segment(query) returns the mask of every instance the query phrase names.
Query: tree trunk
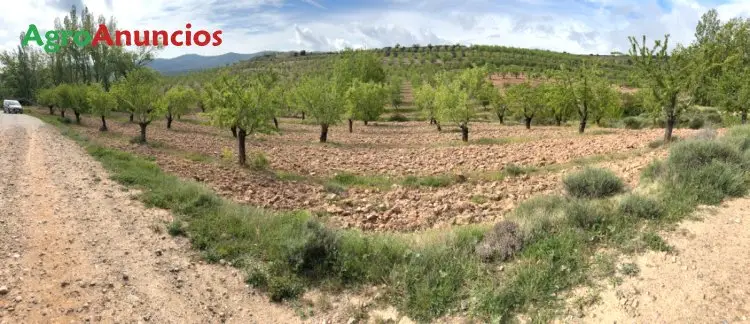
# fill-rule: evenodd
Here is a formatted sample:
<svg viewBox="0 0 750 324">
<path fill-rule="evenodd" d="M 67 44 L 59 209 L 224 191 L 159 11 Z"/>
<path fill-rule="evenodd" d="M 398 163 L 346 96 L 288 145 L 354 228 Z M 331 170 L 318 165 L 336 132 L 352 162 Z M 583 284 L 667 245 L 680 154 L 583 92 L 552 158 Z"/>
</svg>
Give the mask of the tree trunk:
<svg viewBox="0 0 750 324">
<path fill-rule="evenodd" d="M 280 129 L 279 128 L 279 123 L 277 118 L 275 117 L 273 117 L 273 122 L 275 126 L 276 130 Z"/>
<path fill-rule="evenodd" d="M 65 118 L 65 110 L 63 109 L 59 110 L 61 111 L 61 118 Z"/>
<path fill-rule="evenodd" d="M 245 130 L 241 128 L 239 128 L 237 133 L 238 149 L 238 159 L 239 165 L 244 166 L 246 165 L 246 144 L 245 146 L 246 139 L 246 135 L 247 135 Z"/>
<path fill-rule="evenodd" d="M 134 121 L 134 114 L 132 113 L 130 113 L 129 117 L 129 121 L 132 122 Z"/>
<path fill-rule="evenodd" d="M 237 138 L 237 128 L 236 126 L 232 126 L 230 129 L 234 138 Z"/>
<path fill-rule="evenodd" d="M 530 129 L 531 125 L 532 117 L 525 117 L 525 125 L 526 129 Z"/>
<path fill-rule="evenodd" d="M 579 126 L 579 133 L 583 134 L 585 130 L 587 122 L 587 120 L 585 119 L 581 119 Z"/>
<path fill-rule="evenodd" d="M 440 123 L 437 121 L 435 122 L 438 132 L 441 132 L 442 130 Z"/>
<path fill-rule="evenodd" d="M 462 140 L 464 142 L 468 142 L 469 130 L 469 129 L 467 125 L 461 125 L 460 128 L 461 128 Z"/>
<path fill-rule="evenodd" d="M 597 117 L 599 118 L 596 118 L 596 124 L 597 126 L 601 126 L 601 122 L 602 118 L 601 117 Z"/>
<path fill-rule="evenodd" d="M 54 115 L 54 106 L 48 106 L 49 110 L 49 114 L 52 115 Z"/>
<path fill-rule="evenodd" d="M 301 115 L 301 119 L 304 120 L 305 120 L 305 112 L 302 112 Z"/>
<path fill-rule="evenodd" d="M 146 142 L 146 128 L 148 124 L 144 123 L 139 123 L 140 129 L 140 142 L 143 144 L 147 143 Z"/>
<path fill-rule="evenodd" d="M 558 117 L 555 118 L 556 124 L 556 126 L 561 126 L 562 119 Z"/>
<path fill-rule="evenodd" d="M 99 130 L 103 132 L 108 130 L 106 123 L 106 120 L 104 115 L 99 116 L 101 117 L 102 125 Z"/>
<path fill-rule="evenodd" d="M 500 112 L 496 113 L 497 116 L 501 124 L 504 124 L 504 113 L 498 113 Z"/>
<path fill-rule="evenodd" d="M 747 114 L 748 114 L 746 110 L 743 110 L 741 113 L 741 122 L 743 125 L 747 123 Z"/>
<path fill-rule="evenodd" d="M 436 122 L 435 118 L 431 117 L 430 120 L 430 125 L 434 125 Z"/>
<path fill-rule="evenodd" d="M 329 125 L 325 124 L 321 124 L 321 130 L 320 139 L 319 139 L 321 143 L 326 143 L 327 141 L 328 129 Z"/>
<path fill-rule="evenodd" d="M 79 124 L 80 124 L 80 112 L 74 110 L 74 114 L 76 119 L 76 123 Z"/>
<path fill-rule="evenodd" d="M 363 121 L 363 122 L 366 127 L 368 125 L 368 121 L 366 120 Z"/>
<path fill-rule="evenodd" d="M 348 128 L 350 133 L 354 132 L 353 131 L 353 121 L 352 119 L 348 119 Z"/>
<path fill-rule="evenodd" d="M 170 129 L 171 129 L 171 125 L 173 120 L 171 113 L 168 113 L 166 119 L 167 117 L 167 128 Z"/>
<path fill-rule="evenodd" d="M 677 118 L 676 116 L 669 116 L 666 121 L 666 124 L 664 138 L 664 144 L 665 144 L 669 143 L 672 139 L 672 134 Z"/>
</svg>

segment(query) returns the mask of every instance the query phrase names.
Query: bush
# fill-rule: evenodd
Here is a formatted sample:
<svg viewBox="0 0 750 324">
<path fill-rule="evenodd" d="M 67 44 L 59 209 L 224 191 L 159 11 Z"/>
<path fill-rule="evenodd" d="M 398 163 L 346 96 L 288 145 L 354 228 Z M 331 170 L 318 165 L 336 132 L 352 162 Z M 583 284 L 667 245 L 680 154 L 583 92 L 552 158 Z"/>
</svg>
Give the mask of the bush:
<svg viewBox="0 0 750 324">
<path fill-rule="evenodd" d="M 691 129 L 699 129 L 703 127 L 705 123 L 705 121 L 702 117 L 698 116 L 696 116 L 689 120 L 688 127 Z"/>
<path fill-rule="evenodd" d="M 583 170 L 565 177 L 563 181 L 565 188 L 570 195 L 577 198 L 601 198 L 611 196 L 623 191 L 624 187 L 622 180 L 617 177 L 612 171 L 604 169 L 592 168 L 587 167 Z"/>
<path fill-rule="evenodd" d="M 263 170 L 267 170 L 270 164 L 268 159 L 267 158 L 264 153 L 260 152 L 255 152 L 251 154 L 250 161 L 250 167 L 254 170 L 260 171 Z"/>
<path fill-rule="evenodd" d="M 401 114 L 398 113 L 393 115 L 388 118 L 388 121 L 393 122 L 405 122 L 409 121 L 409 118 Z"/>
<path fill-rule="evenodd" d="M 508 220 L 504 220 L 499 222 L 488 232 L 480 243 L 476 246 L 475 251 L 478 256 L 484 261 L 488 262 L 496 260 L 505 261 L 513 256 L 523 248 L 523 236 L 518 224 Z"/>
<path fill-rule="evenodd" d="M 712 140 L 716 138 L 717 136 L 717 131 L 711 128 L 705 128 L 698 132 L 694 135 L 694 139 L 703 140 Z"/>
<path fill-rule="evenodd" d="M 57 120 L 62 123 L 65 124 L 71 124 L 72 122 L 72 120 L 68 117 L 58 117 Z"/>
<path fill-rule="evenodd" d="M 585 230 L 601 230 L 605 228 L 610 216 L 607 212 L 608 210 L 605 206 L 586 200 L 572 200 L 566 205 L 565 210 L 567 220 L 570 225 Z"/>
<path fill-rule="evenodd" d="M 693 140 L 679 142 L 671 149 L 667 162 L 669 166 L 680 173 L 689 173 L 709 164 L 714 160 L 731 163 L 741 163 L 741 158 L 739 152 L 736 148 L 727 143 L 718 141 L 706 140 Z"/>
<path fill-rule="evenodd" d="M 718 112 L 714 111 L 706 114 L 705 113 L 705 118 L 707 122 L 712 123 L 710 124 L 718 125 L 722 124 L 723 121 L 721 116 Z"/>
<path fill-rule="evenodd" d="M 659 201 L 639 195 L 632 194 L 625 197 L 620 201 L 618 209 L 623 215 L 646 219 L 658 219 L 663 215 L 664 211 L 663 207 Z"/>
<path fill-rule="evenodd" d="M 564 197 L 558 196 L 536 196 L 520 203 L 506 219 L 519 225 L 527 244 L 533 241 L 538 237 L 544 236 L 549 233 L 556 232 L 565 221 L 566 217 L 565 208 L 567 201 Z"/>
<path fill-rule="evenodd" d="M 642 180 L 648 180 L 653 181 L 659 178 L 664 175 L 666 170 L 664 162 L 660 160 L 654 160 L 650 163 L 643 169 L 641 177 Z"/>
</svg>

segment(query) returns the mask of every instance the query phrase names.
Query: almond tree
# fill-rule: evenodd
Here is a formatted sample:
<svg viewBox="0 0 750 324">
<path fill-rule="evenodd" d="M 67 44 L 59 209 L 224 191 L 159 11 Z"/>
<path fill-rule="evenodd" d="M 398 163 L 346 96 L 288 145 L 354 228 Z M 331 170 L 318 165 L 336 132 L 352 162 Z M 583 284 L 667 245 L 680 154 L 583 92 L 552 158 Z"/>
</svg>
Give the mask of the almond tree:
<svg viewBox="0 0 750 324">
<path fill-rule="evenodd" d="M 375 121 L 383 113 L 385 104 L 387 103 L 388 97 L 387 89 L 381 84 L 373 82 L 362 82 L 356 79 L 346 93 L 347 112 L 350 134 L 353 130 L 352 128 L 353 120 L 362 120 L 366 126 L 369 121 Z"/>
<path fill-rule="evenodd" d="M 665 35 L 664 40 L 655 40 L 652 48 L 646 46 L 646 35 L 640 43 L 635 37 L 629 37 L 631 45 L 629 52 L 645 90 L 650 92 L 666 121 L 664 137 L 665 142 L 671 141 L 673 129 L 681 113 L 692 104 L 694 97 L 693 95 L 697 82 L 692 78 L 701 74 L 702 65 L 697 62 L 690 62 L 687 50 L 679 46 L 670 53 L 668 49 L 669 35 Z"/>
<path fill-rule="evenodd" d="M 163 96 L 160 89 L 160 80 L 158 72 L 148 68 L 142 67 L 127 72 L 126 77 L 113 85 L 111 92 L 117 100 L 118 106 L 124 109 L 133 116 L 133 121 L 139 125 L 140 129 L 139 143 L 146 144 L 146 128 L 160 113 L 159 106 L 160 102 L 159 98 Z"/>
<path fill-rule="evenodd" d="M 558 98 L 558 104 L 563 105 L 573 105 L 580 119 L 579 128 L 579 133 L 584 133 L 589 118 L 592 116 L 598 125 L 603 117 L 618 117 L 621 113 L 621 109 L 620 99 L 617 91 L 613 89 L 607 80 L 601 76 L 602 72 L 598 67 L 585 64 L 574 69 L 570 69 L 562 65 L 559 77 L 561 80 L 561 91 L 563 91 Z"/>
<path fill-rule="evenodd" d="M 114 96 L 110 93 L 104 90 L 103 86 L 99 84 L 90 85 L 87 95 L 87 99 L 92 113 L 100 116 L 102 124 L 99 130 L 102 131 L 107 131 L 106 117 L 108 117 L 112 110 L 116 109 L 117 102 Z"/>
<path fill-rule="evenodd" d="M 245 80 L 238 76 L 224 74 L 212 82 L 211 86 L 207 88 L 211 102 L 211 108 L 206 114 L 213 125 L 220 127 L 236 127 L 237 131 L 238 155 L 238 163 L 242 166 L 246 166 L 246 136 L 258 133 L 273 133 L 275 129 L 271 122 L 274 115 L 274 111 L 267 93 L 270 89 L 257 75 Z"/>
<path fill-rule="evenodd" d="M 309 116 L 315 120 L 321 127 L 321 131 L 319 141 L 323 143 L 327 142 L 329 126 L 337 124 L 342 120 L 342 117 L 346 110 L 344 103 L 344 95 L 337 86 L 336 80 L 325 76 L 306 76 L 294 89 L 294 96 L 298 106 L 305 110 Z"/>
<path fill-rule="evenodd" d="M 422 84 L 422 85 L 415 89 L 413 94 L 414 98 L 414 102 L 417 108 L 421 110 L 430 120 L 430 124 L 436 125 L 438 131 L 441 131 L 440 123 L 437 119 L 438 115 L 438 111 L 435 102 L 435 96 L 436 90 L 433 86 L 426 82 Z"/>
<path fill-rule="evenodd" d="M 54 108 L 56 104 L 57 106 L 59 100 L 56 93 L 55 88 L 45 88 L 47 89 L 42 89 L 38 91 L 37 98 L 38 102 L 43 105 L 48 107 L 50 115 L 54 115 Z"/>
<path fill-rule="evenodd" d="M 494 112 L 502 125 L 504 122 L 504 117 L 508 109 L 508 102 L 506 96 L 498 89 L 493 90 L 495 91 L 490 92 L 490 104 Z"/>
<path fill-rule="evenodd" d="M 474 117 L 476 112 L 469 98 L 469 94 L 464 90 L 461 80 L 457 79 L 449 83 L 440 84 L 436 90 L 435 97 L 435 105 L 437 109 L 439 120 L 452 122 L 457 124 L 461 131 L 463 142 L 468 142 L 469 130 L 469 122 Z"/>
<path fill-rule="evenodd" d="M 545 106 L 545 102 L 543 93 L 540 93 L 528 80 L 523 83 L 515 85 L 509 87 L 506 93 L 509 105 L 509 107 L 517 113 L 523 116 L 526 129 L 530 129 L 532 120 Z"/>
<path fill-rule="evenodd" d="M 171 130 L 171 125 L 175 116 L 179 116 L 189 112 L 190 105 L 197 101 L 197 94 L 190 88 L 178 85 L 170 88 L 160 100 L 163 100 L 161 107 L 162 111 L 165 115 L 167 122 L 167 128 Z"/>
</svg>

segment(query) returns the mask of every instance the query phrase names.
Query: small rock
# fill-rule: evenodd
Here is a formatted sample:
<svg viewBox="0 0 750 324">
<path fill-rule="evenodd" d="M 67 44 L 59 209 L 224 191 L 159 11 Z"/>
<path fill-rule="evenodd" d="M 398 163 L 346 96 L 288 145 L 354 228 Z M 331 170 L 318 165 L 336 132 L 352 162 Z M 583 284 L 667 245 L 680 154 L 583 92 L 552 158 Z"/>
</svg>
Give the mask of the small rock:
<svg viewBox="0 0 750 324">
<path fill-rule="evenodd" d="M 129 275 L 127 273 L 123 273 L 122 275 L 122 279 L 125 281 L 128 281 L 129 279 Z"/>
<path fill-rule="evenodd" d="M 4 295 L 8 293 L 9 292 L 9 288 L 6 286 L 0 286 L 0 295 Z"/>
<path fill-rule="evenodd" d="M 16 301 L 14 302 L 18 302 L 17 303 L 22 301 L 24 299 L 20 296 L 16 296 L 14 300 Z"/>
<path fill-rule="evenodd" d="M 353 318 L 350 317 L 347 322 L 347 324 L 352 324 L 356 322 L 356 320 L 357 319 Z"/>
</svg>

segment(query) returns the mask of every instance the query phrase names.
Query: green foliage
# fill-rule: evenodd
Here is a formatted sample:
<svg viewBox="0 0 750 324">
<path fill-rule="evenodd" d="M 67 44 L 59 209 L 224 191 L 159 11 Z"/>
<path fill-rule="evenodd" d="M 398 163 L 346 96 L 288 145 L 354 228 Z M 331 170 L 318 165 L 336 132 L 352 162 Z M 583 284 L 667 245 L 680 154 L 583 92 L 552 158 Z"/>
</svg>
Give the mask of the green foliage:
<svg viewBox="0 0 750 324">
<path fill-rule="evenodd" d="M 634 194 L 623 197 L 619 204 L 619 211 L 624 215 L 646 219 L 657 219 L 663 216 L 664 209 L 659 201 L 651 198 Z"/>
<path fill-rule="evenodd" d="M 244 130 L 249 135 L 256 133 L 271 133 L 276 131 L 271 122 L 275 112 L 269 94 L 272 85 L 260 76 L 245 78 L 224 74 L 215 79 L 210 83 L 206 85 L 205 91 L 206 101 L 210 103 L 209 109 L 206 115 L 212 125 L 224 128 L 237 127 Z M 189 94 L 183 95 L 183 91 L 177 91 L 178 98 L 185 99 L 182 103 L 189 102 Z"/>
<path fill-rule="evenodd" d="M 387 89 L 381 84 L 373 82 L 362 82 L 355 80 L 352 85 L 346 93 L 346 100 L 348 107 L 348 116 L 355 120 L 370 121 L 376 121 L 384 111 L 384 105 L 386 104 L 388 97 Z"/>
<path fill-rule="evenodd" d="M 623 123 L 626 128 L 631 129 L 641 129 L 643 128 L 645 123 L 641 118 L 633 116 L 631 116 L 623 119 Z"/>
<path fill-rule="evenodd" d="M 148 68 L 139 68 L 129 72 L 124 79 L 114 84 L 111 90 L 111 92 L 116 99 L 119 107 L 133 114 L 135 122 L 141 125 L 148 125 L 154 118 L 160 114 L 158 99 L 162 97 L 160 89 L 160 79 L 157 72 Z"/>
<path fill-rule="evenodd" d="M 414 99 L 414 103 L 417 108 L 424 113 L 427 118 L 438 118 L 438 111 L 435 99 L 436 94 L 436 90 L 433 86 L 428 83 L 424 83 L 413 91 L 413 95 Z"/>
<path fill-rule="evenodd" d="M 250 167 L 254 170 L 260 171 L 261 170 L 267 170 L 269 167 L 270 163 L 266 155 L 261 152 L 255 152 L 251 154 L 250 163 Z"/>
<path fill-rule="evenodd" d="M 545 106 L 545 102 L 543 93 L 533 86 L 527 80 L 527 82 L 511 86 L 507 89 L 506 94 L 509 108 L 515 113 L 524 117 L 530 120 L 538 113 L 542 112 Z"/>
<path fill-rule="evenodd" d="M 107 92 L 99 85 L 93 85 L 88 89 L 87 96 L 88 104 L 92 109 L 92 113 L 104 117 L 108 117 L 110 114 L 110 112 L 117 109 L 117 102 L 115 98 L 111 93 Z"/>
<path fill-rule="evenodd" d="M 301 80 L 294 90 L 294 94 L 295 102 L 311 117 L 319 124 L 324 125 L 334 125 L 340 122 L 346 110 L 344 103 L 344 93 L 340 92 L 336 87 L 336 82 L 324 76 L 308 76 Z"/>
<path fill-rule="evenodd" d="M 170 88 L 159 100 L 159 111 L 169 119 L 171 119 L 175 116 L 183 115 L 189 112 L 191 105 L 197 102 L 197 95 L 194 90 L 188 87 L 178 85 Z"/>
<path fill-rule="evenodd" d="M 586 167 L 581 171 L 566 176 L 563 181 L 565 187 L 567 191 L 571 196 L 579 198 L 601 198 L 610 196 L 624 191 L 624 184 L 611 170 Z"/>
</svg>

